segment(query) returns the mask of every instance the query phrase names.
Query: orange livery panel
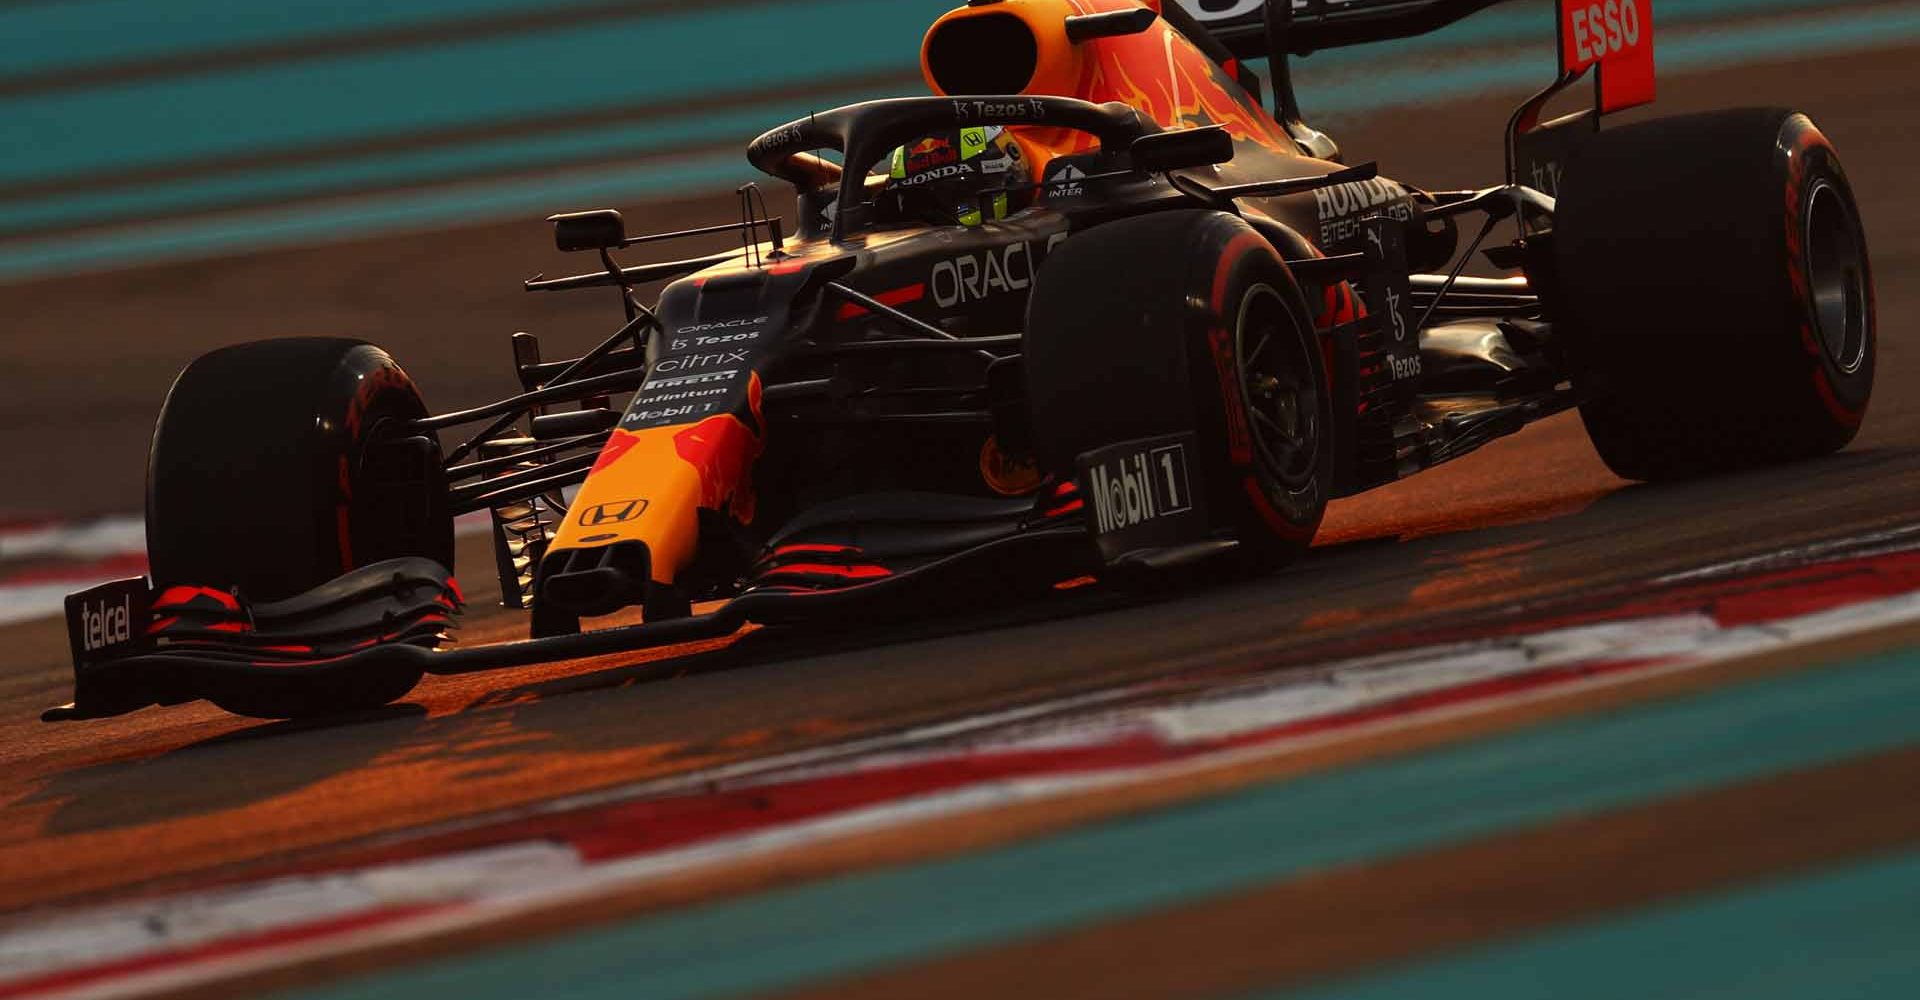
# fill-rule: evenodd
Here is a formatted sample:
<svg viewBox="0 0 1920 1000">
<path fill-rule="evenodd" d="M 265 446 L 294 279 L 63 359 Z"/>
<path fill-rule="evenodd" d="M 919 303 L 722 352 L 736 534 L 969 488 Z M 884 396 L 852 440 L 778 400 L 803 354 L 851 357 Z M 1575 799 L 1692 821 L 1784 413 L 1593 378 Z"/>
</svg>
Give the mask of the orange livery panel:
<svg viewBox="0 0 1920 1000">
<path fill-rule="evenodd" d="M 686 404 L 649 410 L 644 402 L 631 408 L 621 427 L 614 430 L 550 548 L 550 553 L 634 541 L 645 543 L 651 555 L 650 572 L 653 582 L 670 585 L 695 556 L 699 541 L 698 509 L 726 511 L 744 524 L 753 521 L 755 504 L 751 471 L 763 448 L 761 386 L 757 373 L 748 372 L 742 413 L 720 412 L 693 420 L 678 419 L 721 404 Z M 657 400 L 690 391 L 675 384 L 685 379 L 668 378 L 650 382 L 640 398 Z"/>
<path fill-rule="evenodd" d="M 1002 0 L 994 4 L 956 8 L 935 22 L 922 43 L 922 67 L 927 83 L 937 94 L 1018 93 L 1075 97 L 1097 103 L 1123 102 L 1168 129 L 1222 124 L 1236 138 L 1292 153 L 1297 151 L 1286 133 L 1226 71 L 1165 20 L 1157 20 L 1145 32 L 1073 42 L 1066 35 L 1068 17 L 1144 8 L 1160 11 L 1159 0 Z M 1026 138 L 1059 154 L 1083 151 L 1093 143 L 1089 135 L 1065 129 L 1022 128 Z"/>
</svg>

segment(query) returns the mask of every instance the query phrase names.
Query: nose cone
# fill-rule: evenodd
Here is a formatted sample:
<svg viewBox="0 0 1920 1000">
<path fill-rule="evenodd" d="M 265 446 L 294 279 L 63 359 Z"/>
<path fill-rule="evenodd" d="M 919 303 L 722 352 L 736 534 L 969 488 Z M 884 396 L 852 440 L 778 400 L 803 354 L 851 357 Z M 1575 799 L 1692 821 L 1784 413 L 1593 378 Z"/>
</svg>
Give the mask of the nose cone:
<svg viewBox="0 0 1920 1000">
<path fill-rule="evenodd" d="M 583 616 L 606 615 L 644 601 L 650 576 L 650 554 L 644 541 L 625 541 L 593 548 L 566 549 L 553 553 L 543 566 L 536 601 Z"/>
</svg>

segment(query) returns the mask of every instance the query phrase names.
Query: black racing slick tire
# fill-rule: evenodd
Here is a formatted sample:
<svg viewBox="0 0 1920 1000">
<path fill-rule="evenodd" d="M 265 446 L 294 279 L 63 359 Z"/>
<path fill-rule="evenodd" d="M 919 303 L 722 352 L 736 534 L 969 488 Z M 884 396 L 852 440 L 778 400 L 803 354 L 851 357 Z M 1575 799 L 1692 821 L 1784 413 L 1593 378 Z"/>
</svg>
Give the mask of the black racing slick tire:
<svg viewBox="0 0 1920 1000">
<path fill-rule="evenodd" d="M 1313 319 L 1299 285 L 1272 246 L 1241 218 L 1217 211 L 1177 210 L 1111 222 L 1076 235 L 1057 247 L 1042 265 L 1029 303 L 1024 359 L 1036 456 L 1047 471 L 1070 476 L 1076 455 L 1115 443 L 1192 429 L 1197 436 L 1210 519 L 1233 533 L 1249 569 L 1275 569 L 1304 553 L 1323 517 L 1333 470 L 1331 401 Z"/>
<path fill-rule="evenodd" d="M 1873 287 L 1864 232 L 1850 187 L 1832 145 L 1805 115 L 1781 109 L 1740 109 L 1667 118 L 1600 131 L 1574 156 L 1561 181 L 1552 235 L 1556 328 L 1565 330 L 1576 381 L 1587 396 L 1581 414 L 1597 451 L 1613 472 L 1630 479 L 1659 482 L 1811 458 L 1844 448 L 1858 430 L 1872 391 L 1877 349 Z"/>
<path fill-rule="evenodd" d="M 453 570 L 453 534 L 439 446 L 432 434 L 409 433 L 404 425 L 428 413 L 415 385 L 385 351 L 359 340 L 296 337 L 241 344 L 213 351 L 190 364 L 177 378 L 163 406 L 149 454 L 146 540 L 155 585 L 181 584 L 233 588 L 252 602 L 281 600 L 309 590 L 356 567 L 401 556 L 424 556 Z"/>
</svg>

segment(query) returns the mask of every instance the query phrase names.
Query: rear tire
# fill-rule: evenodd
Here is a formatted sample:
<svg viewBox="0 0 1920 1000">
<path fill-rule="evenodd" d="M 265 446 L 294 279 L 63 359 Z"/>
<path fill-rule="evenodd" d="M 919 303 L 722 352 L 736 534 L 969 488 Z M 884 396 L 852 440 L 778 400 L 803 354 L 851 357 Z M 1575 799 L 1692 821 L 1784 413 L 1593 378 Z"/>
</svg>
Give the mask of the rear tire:
<svg viewBox="0 0 1920 1000">
<path fill-rule="evenodd" d="M 1605 464 L 1625 478 L 1657 482 L 1815 457 L 1841 449 L 1855 436 L 1871 394 L 1877 349 L 1872 281 L 1863 228 L 1836 151 L 1806 116 L 1780 109 L 1740 109 L 1662 119 L 1601 131 L 1573 158 L 1561 182 L 1553 239 L 1556 326 L 1566 331 L 1576 380 L 1589 397 L 1580 412 Z"/>
<path fill-rule="evenodd" d="M 1044 262 L 1029 304 L 1024 359 L 1037 457 L 1046 471 L 1070 476 L 1077 454 L 1115 443 L 1193 429 L 1198 439 L 1208 507 L 1215 524 L 1230 527 L 1250 568 L 1265 570 L 1284 565 L 1304 552 L 1322 520 L 1333 468 L 1331 401 L 1311 312 L 1294 278 L 1272 246 L 1244 221 L 1225 212 L 1168 211 L 1109 223 L 1062 243 Z"/>
<path fill-rule="evenodd" d="M 428 413 L 413 383 L 385 351 L 355 339 L 297 338 L 246 343 L 214 351 L 194 361 L 178 377 L 163 407 L 150 450 L 147 505 L 148 555 L 155 583 L 235 588 L 252 602 L 280 600 L 303 592 L 359 566 L 402 556 L 425 556 L 453 570 L 453 537 L 439 447 L 434 435 L 404 435 L 403 425 Z"/>
</svg>

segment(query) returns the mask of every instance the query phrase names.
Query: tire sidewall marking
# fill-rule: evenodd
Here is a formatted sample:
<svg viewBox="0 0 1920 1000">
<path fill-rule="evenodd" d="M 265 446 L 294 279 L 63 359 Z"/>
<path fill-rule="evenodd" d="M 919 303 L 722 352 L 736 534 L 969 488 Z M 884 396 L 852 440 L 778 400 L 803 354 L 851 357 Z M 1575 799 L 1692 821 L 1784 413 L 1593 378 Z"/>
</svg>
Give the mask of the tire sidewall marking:
<svg viewBox="0 0 1920 1000">
<path fill-rule="evenodd" d="M 1795 115 L 1783 123 L 1781 149 L 1785 174 L 1783 216 L 1791 323 L 1798 332 L 1801 349 L 1808 357 L 1810 373 L 1816 393 L 1828 415 L 1845 427 L 1857 427 L 1863 418 L 1874 367 L 1876 328 L 1871 274 L 1863 245 L 1861 258 L 1866 275 L 1863 309 L 1864 341 L 1860 362 L 1852 372 L 1842 371 L 1826 349 L 1816 325 L 1817 308 L 1812 298 L 1812 278 L 1805 245 L 1807 201 L 1819 181 L 1825 180 L 1854 210 L 1854 224 L 1859 225 L 1858 213 L 1833 146 L 1816 125 L 1802 115 Z"/>
<path fill-rule="evenodd" d="M 1231 471 L 1254 513 L 1271 534 L 1298 543 L 1311 539 L 1321 519 L 1314 514 L 1314 500 L 1323 493 L 1321 474 L 1326 461 L 1324 440 L 1318 442 L 1314 474 L 1303 490 L 1273 496 L 1254 459 L 1246 403 L 1240 386 L 1235 347 L 1236 332 L 1226 328 L 1226 317 L 1240 318 L 1238 304 L 1228 309 L 1228 292 L 1243 284 L 1251 286 L 1251 280 L 1236 280 L 1249 252 L 1269 248 L 1265 238 L 1249 230 L 1234 237 L 1223 250 L 1212 275 L 1206 333 L 1207 352 L 1212 360 L 1228 435 L 1227 455 Z M 1275 289 L 1297 335 L 1302 317 L 1294 304 Z M 1322 392 L 1316 416 L 1323 437 L 1331 404 Z M 1327 373 L 1310 373 L 1324 382 Z M 1306 354 L 1318 354 L 1318 344 Z"/>
</svg>

